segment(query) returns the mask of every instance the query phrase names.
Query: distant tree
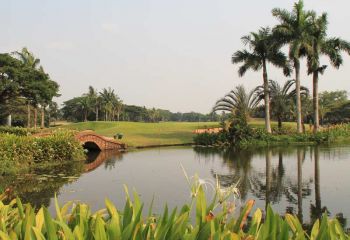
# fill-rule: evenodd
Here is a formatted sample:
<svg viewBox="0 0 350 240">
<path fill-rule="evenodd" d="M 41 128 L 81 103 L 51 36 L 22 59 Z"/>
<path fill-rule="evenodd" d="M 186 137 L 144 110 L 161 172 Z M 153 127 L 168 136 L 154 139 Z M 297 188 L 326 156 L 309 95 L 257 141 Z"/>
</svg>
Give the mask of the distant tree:
<svg viewBox="0 0 350 240">
<path fill-rule="evenodd" d="M 243 76 L 246 72 L 246 71 L 250 69 L 254 71 L 263 70 L 263 78 L 265 110 L 265 127 L 267 132 L 271 133 L 270 113 L 269 98 L 268 83 L 268 79 L 267 64 L 270 63 L 278 67 L 283 68 L 286 75 L 289 75 L 289 68 L 287 63 L 287 59 L 283 52 L 280 49 L 282 45 L 279 41 L 277 41 L 271 33 L 270 28 L 262 28 L 256 33 L 252 32 L 250 35 L 242 37 L 243 43 L 249 47 L 250 51 L 246 50 L 238 51 L 233 54 L 232 61 L 234 64 L 239 63 L 244 63 L 240 67 L 238 72 L 239 76 Z"/>
<path fill-rule="evenodd" d="M 320 116 L 321 124 L 323 124 L 325 116 L 329 113 L 332 112 L 337 111 L 337 109 L 342 108 L 341 106 L 345 104 L 348 100 L 347 93 L 345 90 L 340 90 L 338 91 L 325 91 L 320 93 L 319 96 L 319 112 Z"/>
</svg>

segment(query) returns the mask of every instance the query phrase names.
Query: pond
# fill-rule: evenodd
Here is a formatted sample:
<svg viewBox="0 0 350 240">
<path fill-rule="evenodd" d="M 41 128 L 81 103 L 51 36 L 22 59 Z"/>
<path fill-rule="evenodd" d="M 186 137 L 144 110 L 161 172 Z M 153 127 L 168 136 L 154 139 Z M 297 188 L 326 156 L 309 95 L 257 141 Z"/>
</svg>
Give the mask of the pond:
<svg viewBox="0 0 350 240">
<path fill-rule="evenodd" d="M 154 211 L 160 214 L 166 202 L 170 207 L 180 206 L 190 201 L 190 192 L 180 165 L 184 167 L 189 175 L 197 174 L 202 178 L 214 181 L 217 175 L 223 187 L 237 183 L 240 191 L 240 199 L 236 204 L 241 204 L 250 199 L 256 199 L 256 207 L 264 208 L 269 202 L 273 209 L 281 214 L 288 212 L 296 214 L 305 224 L 311 223 L 326 210 L 333 216 L 338 216 L 345 226 L 346 218 L 350 217 L 350 207 L 349 203 L 350 195 L 350 145 L 338 145 L 336 146 L 303 146 L 264 148 L 241 150 L 218 150 L 207 148 L 177 147 L 145 149 L 123 153 L 109 152 L 91 153 L 86 164 L 74 162 L 64 166 L 55 168 L 44 174 L 39 169 L 35 175 L 19 177 L 15 179 L 8 180 L 8 185 L 26 201 L 30 202 L 36 206 L 45 205 L 53 211 L 53 198 L 56 191 L 60 203 L 72 200 L 80 200 L 90 205 L 94 211 L 104 207 L 104 197 L 110 198 L 122 210 L 125 197 L 123 186 L 125 184 L 131 189 L 136 189 L 145 203 L 146 210 L 154 197 Z"/>
</svg>

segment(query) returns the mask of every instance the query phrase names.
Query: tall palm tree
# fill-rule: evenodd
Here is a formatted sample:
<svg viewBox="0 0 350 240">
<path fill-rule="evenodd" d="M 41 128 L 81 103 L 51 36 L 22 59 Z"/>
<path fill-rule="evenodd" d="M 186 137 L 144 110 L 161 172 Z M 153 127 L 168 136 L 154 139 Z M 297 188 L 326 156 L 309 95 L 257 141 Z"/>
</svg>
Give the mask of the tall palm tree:
<svg viewBox="0 0 350 240">
<path fill-rule="evenodd" d="M 245 121 L 249 119 L 251 111 L 257 106 L 261 99 L 255 97 L 255 90 L 253 90 L 248 93 L 244 87 L 243 85 L 239 85 L 234 89 L 232 90 L 222 98 L 217 101 L 213 109 L 213 112 L 220 111 L 225 111 L 230 112 L 235 116 Z"/>
<path fill-rule="evenodd" d="M 296 95 L 296 91 L 294 87 L 295 83 L 295 79 L 289 80 L 282 86 L 276 81 L 269 79 L 269 93 L 271 108 L 271 114 L 278 122 L 278 128 L 281 129 L 282 127 L 282 121 L 286 119 L 290 112 L 291 106 L 293 101 L 295 101 Z M 256 96 L 260 96 L 260 99 L 264 99 L 264 86 L 258 86 L 255 90 Z M 309 92 L 308 88 L 301 86 L 301 96 L 308 96 Z"/>
<path fill-rule="evenodd" d="M 335 68 L 339 68 L 343 61 L 340 51 L 345 51 L 350 55 L 350 43 L 339 38 L 327 38 L 327 27 L 328 23 L 327 18 L 327 14 L 323 13 L 320 17 L 313 16 L 312 21 L 312 25 L 311 38 L 309 44 L 312 51 L 308 53 L 307 59 L 308 65 L 308 73 L 313 75 L 313 103 L 314 125 L 314 132 L 317 132 L 319 128 L 319 105 L 318 84 L 319 74 L 323 74 L 327 66 L 320 64 L 320 56 L 324 55 L 328 57 L 331 63 Z"/>
<path fill-rule="evenodd" d="M 289 68 L 287 62 L 287 58 L 280 49 L 282 45 L 274 39 L 274 37 L 271 33 L 270 28 L 262 28 L 256 33 L 252 32 L 248 35 L 241 38 L 244 44 L 249 46 L 250 51 L 244 50 L 235 52 L 232 57 L 233 64 L 242 63 L 244 64 L 240 67 L 238 72 L 239 76 L 243 76 L 247 70 L 251 69 L 255 71 L 262 69 L 263 71 L 263 78 L 265 110 L 265 127 L 267 132 L 271 133 L 270 113 L 269 98 L 268 85 L 268 81 L 267 64 L 271 63 L 276 66 L 283 68 L 286 75 L 289 75 Z"/>
<path fill-rule="evenodd" d="M 307 42 L 310 40 L 311 24 L 311 18 L 316 14 L 312 11 L 305 11 L 303 1 L 299 0 L 294 6 L 292 12 L 288 12 L 287 10 L 283 9 L 276 8 L 272 10 L 272 15 L 274 16 L 279 20 L 280 24 L 276 26 L 273 30 L 274 34 L 279 42 L 283 42 L 289 44 L 289 57 L 293 64 L 295 70 L 296 90 L 297 124 L 297 129 L 300 134 L 302 131 L 302 118 L 301 107 L 300 84 L 300 58 L 306 55 L 307 52 L 312 52 Z"/>
</svg>

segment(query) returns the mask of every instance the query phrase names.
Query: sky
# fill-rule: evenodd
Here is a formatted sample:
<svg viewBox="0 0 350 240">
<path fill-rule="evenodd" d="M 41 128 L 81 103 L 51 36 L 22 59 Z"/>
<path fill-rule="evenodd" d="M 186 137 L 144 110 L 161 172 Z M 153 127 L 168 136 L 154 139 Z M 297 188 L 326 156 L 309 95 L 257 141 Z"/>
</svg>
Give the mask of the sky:
<svg viewBox="0 0 350 240">
<path fill-rule="evenodd" d="M 276 7 L 292 10 L 293 0 L 248 0 L 244 1 L 230 0 L 61 0 L 0 0 L 1 9 L 0 20 L 0 52 L 11 52 L 27 47 L 36 56 L 52 79 L 59 83 L 61 97 L 57 99 L 59 103 L 87 92 L 88 86 L 92 85 L 99 90 L 109 87 L 113 88 L 124 103 L 183 112 L 193 111 L 207 113 L 211 110 L 215 102 L 236 86 L 242 83 L 249 90 L 262 83 L 262 72 L 248 72 L 243 78 L 237 75 L 238 65 L 231 64 L 231 57 L 234 52 L 244 48 L 240 38 L 252 31 L 257 31 L 260 27 L 273 26 L 278 22 L 271 14 L 271 10 Z M 305 0 L 305 9 L 312 9 L 319 13 L 327 11 L 329 20 L 328 36 L 338 36 L 350 41 L 349 14 L 350 0 Z M 350 57 L 344 55 L 344 64 L 339 70 L 328 68 L 320 80 L 320 91 L 329 90 L 350 90 Z M 282 84 L 287 80 L 279 69 L 269 66 L 269 78 L 275 80 Z M 305 63 L 302 63 L 302 85 L 311 87 L 312 78 L 306 75 Z M 327 59 L 322 59 L 322 64 L 328 64 Z"/>
</svg>

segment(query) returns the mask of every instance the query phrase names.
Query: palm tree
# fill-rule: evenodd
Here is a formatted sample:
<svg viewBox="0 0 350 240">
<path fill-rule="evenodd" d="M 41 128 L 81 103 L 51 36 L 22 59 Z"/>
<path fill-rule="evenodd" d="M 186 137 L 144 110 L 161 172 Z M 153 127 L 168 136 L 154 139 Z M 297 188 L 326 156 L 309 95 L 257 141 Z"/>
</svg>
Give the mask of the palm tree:
<svg viewBox="0 0 350 240">
<path fill-rule="evenodd" d="M 99 115 L 99 99 L 100 101 L 97 91 L 91 86 L 89 86 L 88 93 L 84 95 L 89 99 L 90 105 L 89 103 L 91 110 L 95 112 L 96 120 L 97 121 L 98 121 Z"/>
<path fill-rule="evenodd" d="M 243 63 L 238 72 L 239 76 L 243 76 L 247 70 L 251 69 L 255 71 L 262 69 L 263 71 L 264 100 L 265 104 L 265 127 L 267 132 L 271 133 L 270 112 L 269 99 L 268 84 L 267 63 L 271 63 L 276 66 L 283 68 L 286 75 L 289 75 L 289 68 L 287 64 L 287 59 L 285 55 L 280 51 L 282 45 L 277 42 L 271 32 L 270 28 L 261 28 L 257 33 L 251 32 L 250 35 L 242 37 L 243 44 L 248 46 L 251 51 L 244 50 L 235 52 L 232 57 L 232 61 L 234 64 L 239 63 Z"/>
<path fill-rule="evenodd" d="M 101 101 L 104 106 L 105 116 L 105 121 L 112 120 L 114 119 L 115 113 L 117 113 L 118 119 L 119 121 L 119 116 L 121 112 L 122 108 L 117 106 L 121 104 L 122 104 L 120 99 L 119 99 L 118 95 L 114 93 L 114 90 L 109 87 L 108 89 L 104 88 L 100 93 Z"/>
<path fill-rule="evenodd" d="M 77 110 L 81 112 L 83 112 L 84 123 L 85 121 L 86 123 L 88 119 L 87 119 L 90 108 L 90 102 L 88 97 L 84 96 L 83 96 L 79 98 L 78 105 L 77 104 L 78 109 Z"/>
<path fill-rule="evenodd" d="M 320 56 L 324 55 L 328 57 L 331 63 L 335 68 L 339 68 L 343 61 L 340 51 L 345 51 L 350 55 L 350 43 L 339 38 L 327 38 L 327 14 L 323 13 L 320 17 L 313 16 L 312 21 L 312 28 L 311 37 L 309 44 L 312 51 L 308 53 L 307 59 L 308 65 L 308 73 L 313 75 L 313 103 L 314 125 L 314 132 L 317 132 L 319 128 L 319 107 L 318 84 L 319 74 L 323 74 L 327 66 L 325 65 L 320 66 Z"/>
<path fill-rule="evenodd" d="M 40 63 L 40 59 L 35 58 L 34 54 L 29 51 L 26 47 L 23 47 L 21 51 L 16 51 L 11 54 L 15 55 L 24 65 L 24 66 L 28 67 L 32 69 L 38 69 L 43 70 L 42 67 L 39 67 Z M 37 106 L 32 102 L 28 99 L 27 100 L 27 127 L 30 128 L 31 124 L 31 105 L 35 105 L 34 108 L 34 128 L 36 128 L 37 120 Z"/>
<path fill-rule="evenodd" d="M 249 119 L 251 111 L 257 106 L 261 99 L 255 97 L 255 89 L 251 91 L 248 94 L 247 92 L 243 85 L 239 85 L 233 90 L 232 90 L 222 98 L 217 101 L 213 109 L 213 112 L 220 111 L 225 111 L 230 112 L 235 116 L 245 121 L 245 122 Z"/>
<path fill-rule="evenodd" d="M 306 53 L 311 51 L 308 42 L 310 40 L 311 24 L 311 18 L 316 14 L 312 11 L 305 11 L 303 1 L 299 0 L 299 2 L 294 4 L 293 12 L 288 12 L 287 10 L 283 9 L 276 8 L 272 10 L 272 15 L 276 17 L 281 23 L 273 29 L 274 34 L 279 42 L 289 43 L 289 57 L 293 64 L 295 70 L 296 90 L 297 123 L 297 129 L 300 134 L 302 131 L 302 120 L 301 107 L 300 84 L 300 58 L 306 55 Z"/>
<path fill-rule="evenodd" d="M 277 81 L 269 80 L 269 94 L 271 106 L 271 111 L 272 115 L 278 122 L 278 128 L 281 129 L 282 127 L 282 121 L 287 119 L 286 118 L 290 112 L 291 106 L 296 97 L 296 91 L 292 88 L 295 84 L 295 80 L 288 80 L 282 87 Z M 260 96 L 260 99 L 264 99 L 264 86 L 258 86 L 255 91 L 256 96 Z M 301 86 L 301 92 L 302 96 L 308 96 L 309 92 L 308 88 Z"/>
</svg>

